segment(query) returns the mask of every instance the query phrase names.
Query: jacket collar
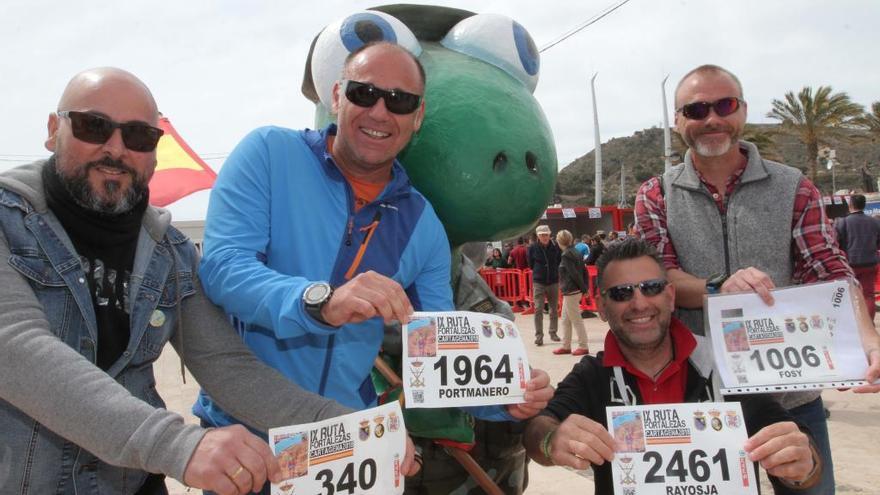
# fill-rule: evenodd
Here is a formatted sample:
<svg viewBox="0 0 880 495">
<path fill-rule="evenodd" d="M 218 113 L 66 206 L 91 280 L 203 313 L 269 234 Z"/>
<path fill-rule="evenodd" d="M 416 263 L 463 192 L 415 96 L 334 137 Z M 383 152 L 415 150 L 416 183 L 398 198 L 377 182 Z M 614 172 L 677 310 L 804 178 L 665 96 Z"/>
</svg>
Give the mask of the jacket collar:
<svg viewBox="0 0 880 495">
<path fill-rule="evenodd" d="M 740 149 L 747 157 L 747 163 L 746 168 L 739 180 L 741 184 L 767 179 L 770 175 L 763 160 L 760 156 L 757 146 L 752 143 L 740 140 L 738 143 Z M 676 186 L 695 191 L 702 189 L 702 184 L 693 163 L 693 157 L 692 150 L 688 148 L 683 164 L 679 169 L 677 175 L 674 175 L 671 182 Z"/>
<path fill-rule="evenodd" d="M 672 340 L 673 350 L 673 362 L 681 364 L 690 358 L 697 347 L 697 341 L 695 337 L 683 323 L 674 317 L 671 317 L 669 332 Z M 602 363 L 604 367 L 608 367 L 621 366 L 625 368 L 634 369 L 625 358 L 621 350 L 618 342 L 613 332 L 609 331 L 606 334 L 603 359 Z"/>
<path fill-rule="evenodd" d="M 337 124 L 330 124 L 322 130 L 314 130 L 306 129 L 304 133 L 305 141 L 316 158 L 322 165 L 325 172 L 331 179 L 342 182 L 347 182 L 331 155 L 327 150 L 327 136 L 335 136 L 337 132 Z M 392 164 L 392 177 L 378 199 L 387 199 L 410 193 L 411 183 L 401 163 L 395 158 Z"/>
</svg>

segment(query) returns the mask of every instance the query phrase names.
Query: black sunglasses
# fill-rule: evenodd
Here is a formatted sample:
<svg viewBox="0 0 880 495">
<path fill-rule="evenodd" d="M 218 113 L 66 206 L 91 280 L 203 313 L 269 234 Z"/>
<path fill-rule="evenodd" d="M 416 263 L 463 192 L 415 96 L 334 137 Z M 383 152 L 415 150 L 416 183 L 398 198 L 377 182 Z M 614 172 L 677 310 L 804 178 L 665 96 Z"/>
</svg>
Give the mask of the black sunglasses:
<svg viewBox="0 0 880 495">
<path fill-rule="evenodd" d="M 104 117 L 90 113 L 75 111 L 60 111 L 56 113 L 61 117 L 66 117 L 70 120 L 73 136 L 80 140 L 92 144 L 103 144 L 108 141 L 116 128 L 120 129 L 123 142 L 128 149 L 137 152 L 149 152 L 155 150 L 159 140 L 165 132 L 161 129 L 142 123 L 131 122 L 127 123 L 118 123 Z"/>
<path fill-rule="evenodd" d="M 675 111 L 680 112 L 687 118 L 693 120 L 702 120 L 708 117 L 710 109 L 714 109 L 715 113 L 720 117 L 725 117 L 736 112 L 744 101 L 737 97 L 727 97 L 711 102 L 695 102 L 684 105 Z"/>
<path fill-rule="evenodd" d="M 600 292 L 603 296 L 608 295 L 614 302 L 623 302 L 631 300 L 634 296 L 635 290 L 637 287 L 645 297 L 651 297 L 656 296 L 663 292 L 669 282 L 664 279 L 652 279 L 633 284 L 625 284 L 611 287 Z"/>
<path fill-rule="evenodd" d="M 347 99 L 358 106 L 368 108 L 376 104 L 380 98 L 384 101 L 386 109 L 395 114 L 402 115 L 406 115 L 415 111 L 418 107 L 421 100 L 421 96 L 403 91 L 398 89 L 386 90 L 377 87 L 372 84 L 349 80 L 344 80 L 342 83 L 345 89 L 344 92 Z"/>
</svg>

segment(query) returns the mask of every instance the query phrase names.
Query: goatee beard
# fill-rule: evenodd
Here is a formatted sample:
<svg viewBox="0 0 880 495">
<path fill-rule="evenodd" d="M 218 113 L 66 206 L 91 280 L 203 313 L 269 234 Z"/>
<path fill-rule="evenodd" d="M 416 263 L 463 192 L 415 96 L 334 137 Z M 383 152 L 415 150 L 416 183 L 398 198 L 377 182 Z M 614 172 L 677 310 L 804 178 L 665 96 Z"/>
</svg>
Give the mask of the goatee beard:
<svg viewBox="0 0 880 495">
<path fill-rule="evenodd" d="M 131 211 L 137 204 L 141 202 L 148 192 L 148 185 L 132 168 L 121 161 L 106 157 L 100 160 L 89 162 L 77 169 L 69 175 L 65 175 L 56 162 L 56 171 L 73 200 L 80 206 L 88 210 L 107 216 L 116 216 Z M 123 171 L 131 177 L 131 183 L 127 190 L 120 195 L 119 190 L 121 186 L 119 181 L 105 180 L 103 184 L 105 199 L 94 190 L 89 182 L 88 177 L 90 170 L 98 166 Z"/>
</svg>

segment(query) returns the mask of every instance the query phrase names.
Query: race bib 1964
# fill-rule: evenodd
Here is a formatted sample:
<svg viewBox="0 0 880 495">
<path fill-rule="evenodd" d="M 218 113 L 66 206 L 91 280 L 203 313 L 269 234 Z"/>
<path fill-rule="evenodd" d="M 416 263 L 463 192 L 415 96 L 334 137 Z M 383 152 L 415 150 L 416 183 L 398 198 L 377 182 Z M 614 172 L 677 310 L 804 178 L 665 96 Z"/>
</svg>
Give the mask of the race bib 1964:
<svg viewBox="0 0 880 495">
<path fill-rule="evenodd" d="M 475 406 L 518 403 L 523 402 L 523 397 L 530 375 L 527 357 L 520 332 L 512 321 L 490 314 L 467 312 L 416 312 L 409 323 L 403 327 L 403 376 L 406 405 L 410 408 L 424 408 Z"/>
</svg>

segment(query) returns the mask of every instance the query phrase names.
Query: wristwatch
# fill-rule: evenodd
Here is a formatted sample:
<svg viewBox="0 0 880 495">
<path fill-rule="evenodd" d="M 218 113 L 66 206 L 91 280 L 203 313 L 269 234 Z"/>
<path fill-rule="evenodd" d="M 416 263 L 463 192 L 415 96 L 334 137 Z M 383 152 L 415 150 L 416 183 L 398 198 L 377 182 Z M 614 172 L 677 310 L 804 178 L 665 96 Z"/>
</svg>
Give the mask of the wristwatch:
<svg viewBox="0 0 880 495">
<path fill-rule="evenodd" d="M 727 274 L 722 273 L 720 274 L 714 274 L 709 276 L 706 281 L 706 290 L 708 294 L 715 294 L 719 293 L 725 281 L 729 278 Z"/>
<path fill-rule="evenodd" d="M 325 282 L 317 282 L 309 285 L 304 291 L 302 297 L 305 310 L 313 319 L 323 324 L 328 324 L 321 315 L 321 311 L 324 306 L 330 299 L 333 293 L 333 289 L 331 285 Z"/>
</svg>

